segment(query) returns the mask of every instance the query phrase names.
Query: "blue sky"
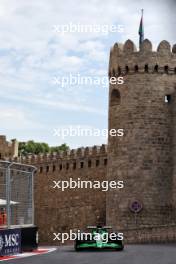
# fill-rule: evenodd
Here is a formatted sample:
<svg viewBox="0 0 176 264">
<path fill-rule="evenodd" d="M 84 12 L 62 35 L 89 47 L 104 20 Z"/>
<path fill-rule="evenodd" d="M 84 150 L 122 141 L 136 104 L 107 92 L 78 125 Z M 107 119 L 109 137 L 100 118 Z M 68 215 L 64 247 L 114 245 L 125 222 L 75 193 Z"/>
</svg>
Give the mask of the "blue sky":
<svg viewBox="0 0 176 264">
<path fill-rule="evenodd" d="M 107 128 L 108 110 L 108 86 L 96 85 L 68 85 L 64 87 L 52 84 L 54 76 L 68 76 L 69 74 L 85 76 L 98 76 L 102 78 L 107 76 L 110 47 L 116 42 L 123 42 L 130 37 L 138 45 L 138 30 L 140 18 L 140 9 L 144 8 L 145 37 L 152 41 L 155 49 L 161 40 L 166 39 L 174 45 L 175 9 L 174 1 L 146 1 L 94 0 L 85 1 L 77 0 L 72 1 L 54 0 L 33 0 L 29 1 L 19 0 L 1 0 L 0 5 L 0 108 L 0 134 L 5 134 L 8 139 L 16 138 L 20 141 L 33 140 L 46 142 L 52 145 L 58 145 L 65 142 L 71 147 L 98 145 L 106 142 L 106 138 L 100 137 L 69 137 L 64 140 L 53 135 L 54 128 L 77 126 L 90 127 L 101 129 Z M 115 25 L 120 24 L 124 26 L 124 32 L 105 35 L 98 33 L 71 33 L 61 34 L 54 31 L 54 25 L 65 25 L 71 22 L 75 24 L 92 25 Z"/>
</svg>

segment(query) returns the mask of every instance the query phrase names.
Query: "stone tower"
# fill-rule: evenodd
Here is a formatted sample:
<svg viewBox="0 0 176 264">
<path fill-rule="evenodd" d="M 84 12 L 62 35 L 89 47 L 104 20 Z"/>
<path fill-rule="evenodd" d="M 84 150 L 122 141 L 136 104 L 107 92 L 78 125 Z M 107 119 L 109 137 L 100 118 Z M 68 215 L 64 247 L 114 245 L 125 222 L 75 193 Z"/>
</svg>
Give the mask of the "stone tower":
<svg viewBox="0 0 176 264">
<path fill-rule="evenodd" d="M 14 158 L 18 156 L 18 143 L 16 139 L 12 139 L 9 143 L 6 139 L 6 136 L 2 135 L 0 135 L 0 159 Z"/>
<path fill-rule="evenodd" d="M 129 40 L 123 45 L 115 44 L 111 50 L 110 54 L 109 71 L 109 76 L 124 76 L 124 84 L 120 85 L 110 85 L 109 94 L 109 129 L 116 128 L 124 128 L 124 137 L 115 137 L 109 136 L 108 143 L 108 167 L 107 180 L 124 180 L 125 188 L 118 190 L 111 189 L 107 194 L 106 207 L 106 216 L 107 224 L 122 230 L 142 229 L 159 226 L 165 226 L 171 224 L 176 224 L 176 219 L 174 215 L 176 204 L 176 45 L 173 46 L 172 52 L 170 44 L 166 41 L 162 41 L 159 45 L 156 51 L 152 51 L 152 45 L 150 41 L 146 39 L 142 44 L 139 51 L 137 51 L 133 42 Z"/>
</svg>

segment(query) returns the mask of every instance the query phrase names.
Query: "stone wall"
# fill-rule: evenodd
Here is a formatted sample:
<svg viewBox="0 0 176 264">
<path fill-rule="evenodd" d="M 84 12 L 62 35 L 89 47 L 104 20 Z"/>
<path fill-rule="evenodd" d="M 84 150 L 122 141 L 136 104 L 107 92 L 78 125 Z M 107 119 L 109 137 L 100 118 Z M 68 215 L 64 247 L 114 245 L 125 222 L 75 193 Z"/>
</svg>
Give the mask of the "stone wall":
<svg viewBox="0 0 176 264">
<path fill-rule="evenodd" d="M 171 48 L 169 43 L 165 41 L 161 42 L 156 52 L 152 51 L 152 45 L 149 40 L 145 40 L 142 45 L 140 51 L 137 52 L 135 46 L 131 41 L 127 41 L 123 47 L 115 44 L 110 54 L 109 75 L 117 77 L 124 76 L 124 85 L 110 85 L 109 104 L 109 129 L 116 128 L 124 128 L 124 138 L 114 137 L 109 137 L 108 146 L 108 170 L 107 179 L 115 179 L 124 180 L 125 186 L 123 190 L 111 190 L 107 195 L 107 209 L 106 214 L 107 220 L 107 224 L 118 228 L 127 230 L 136 226 L 133 214 L 130 209 L 130 205 L 137 200 L 142 207 L 138 220 L 138 228 L 145 228 L 159 225 L 168 225 L 176 222 L 175 217 L 175 205 L 172 200 L 173 186 L 173 169 L 175 166 L 175 161 L 173 164 L 173 142 L 175 135 L 175 131 L 173 131 L 173 116 L 175 121 L 174 106 L 172 102 L 174 98 L 176 83 L 176 60 L 175 45 L 171 53 Z"/>
<path fill-rule="evenodd" d="M 162 226 L 150 227 L 143 229 L 138 228 L 129 230 L 122 230 L 120 231 L 124 233 L 124 243 L 126 244 L 130 244 L 157 243 L 174 243 L 176 240 L 176 225 L 170 225 L 168 226 Z"/>
<path fill-rule="evenodd" d="M 176 129 L 176 92 L 173 94 L 172 95 L 171 105 L 172 111 L 172 136 L 172 148 L 171 152 L 172 158 L 172 172 L 173 176 L 172 181 L 172 200 L 174 211 L 174 219 L 176 219 L 176 131 L 175 133 Z M 176 82 L 175 84 L 175 90 L 176 88 Z"/>
<path fill-rule="evenodd" d="M 59 242 L 53 242 L 53 233 L 64 232 L 69 232 L 69 230 L 85 229 L 89 225 L 105 224 L 106 219 L 105 215 L 106 211 L 106 193 L 101 190 L 95 189 L 68 189 L 64 191 L 57 189 L 53 189 L 53 181 L 74 179 L 89 180 L 93 181 L 97 180 L 102 181 L 106 179 L 107 155 L 106 146 L 102 145 L 101 147 L 85 148 L 81 148 L 77 150 L 73 150 L 59 155 L 33 156 L 21 159 L 23 163 L 31 164 L 37 166 L 38 170 L 37 174 L 35 176 L 35 219 L 39 229 L 40 242 L 44 244 L 56 244 Z"/>
</svg>

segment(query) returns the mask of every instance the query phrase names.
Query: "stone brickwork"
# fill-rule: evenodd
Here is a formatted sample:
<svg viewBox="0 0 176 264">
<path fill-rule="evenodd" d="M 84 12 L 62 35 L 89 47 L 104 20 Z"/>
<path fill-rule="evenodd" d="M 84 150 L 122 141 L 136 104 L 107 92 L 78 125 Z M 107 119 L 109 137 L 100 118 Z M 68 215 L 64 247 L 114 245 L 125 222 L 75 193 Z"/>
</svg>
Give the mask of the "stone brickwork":
<svg viewBox="0 0 176 264">
<path fill-rule="evenodd" d="M 176 223 L 175 213 L 176 209 L 175 192 L 176 188 L 175 167 L 176 163 L 175 156 L 175 113 L 176 103 L 175 99 L 176 93 L 176 55 L 175 44 L 171 52 L 170 44 L 166 41 L 162 41 L 159 45 L 157 51 L 152 51 L 152 45 L 149 40 L 145 40 L 141 46 L 140 51 L 136 51 L 135 45 L 129 39 L 123 46 L 115 44 L 110 53 L 109 73 L 110 77 L 115 76 L 124 76 L 124 85 L 110 85 L 109 96 L 109 129 L 119 127 L 124 129 L 124 138 L 119 138 L 109 137 L 108 148 L 108 168 L 107 179 L 120 179 L 125 181 L 125 188 L 122 190 L 111 190 L 107 195 L 106 203 L 107 207 L 106 216 L 108 225 L 112 225 L 115 228 L 126 230 L 137 228 L 143 232 L 144 228 L 153 227 L 163 225 L 168 225 Z M 130 210 L 131 206 L 136 200 L 143 209 L 136 215 L 138 218 L 136 224 L 135 213 Z"/>
<path fill-rule="evenodd" d="M 144 229 L 138 228 L 129 230 L 125 229 L 126 230 L 121 230 L 124 234 L 124 243 L 132 244 L 136 243 L 140 244 L 147 243 L 174 243 L 176 240 L 176 225 L 166 225 L 168 226 L 163 226 L 147 227 Z"/>
</svg>

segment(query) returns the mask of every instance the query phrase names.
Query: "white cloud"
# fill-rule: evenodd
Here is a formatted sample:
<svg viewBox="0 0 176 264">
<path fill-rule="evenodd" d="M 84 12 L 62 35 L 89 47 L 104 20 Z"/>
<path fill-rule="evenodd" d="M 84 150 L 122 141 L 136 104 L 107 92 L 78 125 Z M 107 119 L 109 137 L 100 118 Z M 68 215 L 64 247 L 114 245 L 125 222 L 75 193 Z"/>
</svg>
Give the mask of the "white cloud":
<svg viewBox="0 0 176 264">
<path fill-rule="evenodd" d="M 106 112 L 102 109 L 98 109 L 90 106 L 88 105 L 76 103 L 66 101 L 61 101 L 53 100 L 53 98 L 48 100 L 47 98 L 48 96 L 45 98 L 36 97 L 28 96 L 24 96 L 4 94 L 0 93 L 0 96 L 3 98 L 11 100 L 21 101 L 25 103 L 29 103 L 33 105 L 40 105 L 44 107 L 44 108 L 61 109 L 67 111 L 81 111 L 106 116 Z M 53 95 L 49 94 L 49 98 L 53 97 L 51 96 Z"/>
<path fill-rule="evenodd" d="M 31 129 L 32 126 L 35 129 L 41 129 L 43 126 L 37 122 L 35 122 L 31 120 L 29 115 L 24 112 L 24 110 L 10 108 L 10 107 L 1 106 L 0 109 L 1 114 L 0 117 L 1 129 L 3 128 L 7 130 L 18 130 Z"/>
</svg>

